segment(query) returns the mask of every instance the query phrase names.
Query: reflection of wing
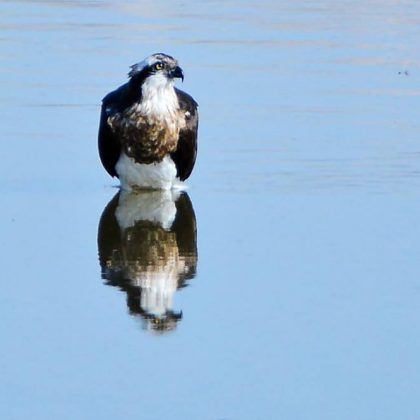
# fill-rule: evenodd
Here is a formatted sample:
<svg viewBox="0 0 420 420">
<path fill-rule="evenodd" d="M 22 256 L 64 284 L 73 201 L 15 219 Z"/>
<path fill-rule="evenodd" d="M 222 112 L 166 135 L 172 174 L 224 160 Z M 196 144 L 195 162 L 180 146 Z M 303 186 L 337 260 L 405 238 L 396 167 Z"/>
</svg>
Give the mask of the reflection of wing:
<svg viewBox="0 0 420 420">
<path fill-rule="evenodd" d="M 177 243 L 180 255 L 184 256 L 186 263 L 186 271 L 180 275 L 178 287 L 183 286 L 185 281 L 194 278 L 196 274 L 198 252 L 197 251 L 197 231 L 196 220 L 191 201 L 186 193 L 182 193 L 178 200 L 176 202 L 177 213 L 171 230 L 176 233 Z"/>
<path fill-rule="evenodd" d="M 184 92 L 178 89 L 175 89 L 181 110 L 185 113 L 186 119 L 186 126 L 180 130 L 177 149 L 171 156 L 177 168 L 177 175 L 182 182 L 190 176 L 195 163 L 197 152 L 197 142 L 198 120 L 197 104 L 191 96 Z"/>
<path fill-rule="evenodd" d="M 117 194 L 105 208 L 100 221 L 98 233 L 99 256 L 103 277 L 109 285 L 116 286 L 127 293 L 127 304 L 131 314 L 139 314 L 146 320 L 146 324 L 154 329 L 164 330 L 174 328 L 177 320 L 181 319 L 181 313 L 174 312 L 172 308 L 172 298 L 177 289 L 184 286 L 186 281 L 195 277 L 197 262 L 196 227 L 195 215 L 190 200 L 186 192 L 174 197 L 171 191 L 153 191 L 136 194 Z"/>
</svg>

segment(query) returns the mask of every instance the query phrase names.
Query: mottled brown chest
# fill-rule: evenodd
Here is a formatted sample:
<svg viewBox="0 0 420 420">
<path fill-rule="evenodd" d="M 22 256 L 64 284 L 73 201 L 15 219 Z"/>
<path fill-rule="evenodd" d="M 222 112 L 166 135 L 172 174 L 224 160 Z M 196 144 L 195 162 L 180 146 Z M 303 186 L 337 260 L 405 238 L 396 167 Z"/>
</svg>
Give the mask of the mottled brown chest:
<svg viewBox="0 0 420 420">
<path fill-rule="evenodd" d="M 133 107 L 123 112 L 118 113 L 108 118 L 108 123 L 118 139 L 125 153 L 139 163 L 149 164 L 155 162 L 160 162 L 167 154 L 175 151 L 177 147 L 180 130 L 185 123 L 185 119 L 179 110 L 165 116 L 155 115 L 145 115 L 135 107 Z"/>
</svg>

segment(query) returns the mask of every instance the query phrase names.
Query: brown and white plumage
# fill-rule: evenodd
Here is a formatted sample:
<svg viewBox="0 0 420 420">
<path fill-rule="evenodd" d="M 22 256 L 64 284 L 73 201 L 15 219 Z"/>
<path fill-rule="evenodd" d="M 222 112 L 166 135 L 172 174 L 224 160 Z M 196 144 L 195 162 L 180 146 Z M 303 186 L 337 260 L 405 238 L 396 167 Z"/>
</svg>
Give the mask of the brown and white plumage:
<svg viewBox="0 0 420 420">
<path fill-rule="evenodd" d="M 129 81 L 104 97 L 102 105 L 98 139 L 99 152 L 102 163 L 109 174 L 119 178 L 123 189 L 147 188 L 158 189 L 172 189 L 190 176 L 196 160 L 198 120 L 197 104 L 190 95 L 174 87 L 174 78 L 183 78 L 183 72 L 174 58 L 165 54 L 155 54 L 132 66 L 129 75 Z"/>
</svg>

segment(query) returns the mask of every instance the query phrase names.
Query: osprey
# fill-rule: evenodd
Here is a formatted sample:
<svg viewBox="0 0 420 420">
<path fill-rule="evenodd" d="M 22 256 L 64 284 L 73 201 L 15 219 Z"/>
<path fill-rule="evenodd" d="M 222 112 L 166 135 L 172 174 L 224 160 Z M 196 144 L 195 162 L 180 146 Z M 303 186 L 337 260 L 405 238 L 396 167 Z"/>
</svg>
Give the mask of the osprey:
<svg viewBox="0 0 420 420">
<path fill-rule="evenodd" d="M 167 190 L 182 186 L 181 182 L 190 176 L 196 160 L 198 120 L 197 103 L 190 95 L 174 87 L 175 78 L 184 78 L 183 72 L 174 58 L 162 53 L 157 53 L 132 66 L 128 75 L 129 81 L 103 98 L 100 121 L 98 140 L 99 153 L 103 165 L 109 174 L 119 178 L 122 189 L 129 190 L 146 188 Z"/>
</svg>

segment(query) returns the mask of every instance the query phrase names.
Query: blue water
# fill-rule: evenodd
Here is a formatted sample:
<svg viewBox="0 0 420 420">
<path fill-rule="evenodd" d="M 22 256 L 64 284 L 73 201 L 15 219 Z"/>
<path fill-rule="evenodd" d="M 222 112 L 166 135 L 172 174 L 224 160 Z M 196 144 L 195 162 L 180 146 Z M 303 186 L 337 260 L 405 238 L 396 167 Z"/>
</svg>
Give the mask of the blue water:
<svg viewBox="0 0 420 420">
<path fill-rule="evenodd" d="M 293 2 L 255 1 L 153 1 L 0 1 L 0 20 L 1 204 L 0 381 L 0 417 L 6 419 L 179 419 L 186 420 L 331 419 L 417 419 L 420 415 L 418 392 L 420 385 L 420 228 L 420 121 L 418 117 L 420 90 L 420 4 L 415 1 L 298 1 Z M 200 103 L 199 156 L 186 194 L 128 199 L 117 195 L 116 181 L 107 176 L 97 157 L 96 140 L 101 97 L 124 82 L 130 65 L 159 50 L 177 57 L 186 75 L 182 88 Z M 146 284 L 159 290 L 148 294 Z"/>
</svg>

